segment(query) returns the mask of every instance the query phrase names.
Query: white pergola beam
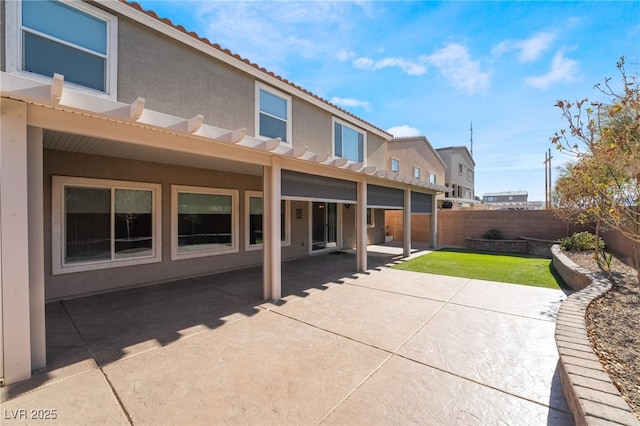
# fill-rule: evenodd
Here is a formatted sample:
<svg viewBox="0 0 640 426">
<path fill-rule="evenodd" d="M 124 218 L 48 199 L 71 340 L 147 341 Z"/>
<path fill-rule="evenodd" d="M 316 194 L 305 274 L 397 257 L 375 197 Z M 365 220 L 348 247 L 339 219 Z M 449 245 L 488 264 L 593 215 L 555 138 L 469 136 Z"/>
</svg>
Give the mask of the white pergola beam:
<svg viewBox="0 0 640 426">
<path fill-rule="evenodd" d="M 199 114 L 187 120 L 187 133 L 194 133 L 198 131 L 201 127 L 203 123 L 204 117 L 203 115 Z"/>
<path fill-rule="evenodd" d="M 50 95 L 50 101 L 55 104 L 59 103 L 62 97 L 64 82 L 64 76 L 55 72 L 51 82 Z"/>
<path fill-rule="evenodd" d="M 129 109 L 129 119 L 133 121 L 139 120 L 142 115 L 144 111 L 145 103 L 145 99 L 139 96 L 135 101 L 130 104 Z"/>
</svg>

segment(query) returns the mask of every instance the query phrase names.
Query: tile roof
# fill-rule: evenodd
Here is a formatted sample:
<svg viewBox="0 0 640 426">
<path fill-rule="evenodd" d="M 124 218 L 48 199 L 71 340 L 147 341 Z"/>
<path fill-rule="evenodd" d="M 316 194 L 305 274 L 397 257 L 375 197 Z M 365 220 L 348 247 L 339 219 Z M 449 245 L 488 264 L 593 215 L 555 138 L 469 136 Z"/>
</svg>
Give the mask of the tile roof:
<svg viewBox="0 0 640 426">
<path fill-rule="evenodd" d="M 215 49 L 262 72 L 267 75 L 276 79 L 288 85 L 297 90 L 318 100 L 335 109 L 340 111 L 357 120 L 383 133 L 389 135 L 391 139 L 393 135 L 369 122 L 368 122 L 346 110 L 345 110 L 286 79 L 244 58 L 237 54 L 235 54 L 228 49 L 222 48 L 219 44 L 210 42 L 207 38 L 201 37 L 196 33 L 192 31 L 188 31 L 181 25 L 176 25 L 169 19 L 158 16 L 157 13 L 151 10 L 146 10 L 134 1 L 120 0 L 119 1 L 171 27 L 178 30 Z"/>
</svg>

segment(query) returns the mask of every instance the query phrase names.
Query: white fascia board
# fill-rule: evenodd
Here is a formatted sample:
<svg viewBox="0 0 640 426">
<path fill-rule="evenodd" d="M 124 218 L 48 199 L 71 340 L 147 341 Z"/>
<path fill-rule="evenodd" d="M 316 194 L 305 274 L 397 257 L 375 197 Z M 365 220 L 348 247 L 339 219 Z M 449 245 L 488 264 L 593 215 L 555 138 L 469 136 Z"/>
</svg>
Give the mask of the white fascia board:
<svg viewBox="0 0 640 426">
<path fill-rule="evenodd" d="M 363 121 L 332 107 L 326 103 L 310 95 L 299 90 L 279 79 L 274 77 L 203 42 L 136 9 L 117 0 L 101 0 L 99 4 L 113 11 L 151 28 L 193 48 L 198 50 L 258 79 L 267 83 L 277 89 L 302 99 L 322 109 L 343 120 L 377 135 L 386 140 L 390 139 L 389 135 Z"/>
</svg>

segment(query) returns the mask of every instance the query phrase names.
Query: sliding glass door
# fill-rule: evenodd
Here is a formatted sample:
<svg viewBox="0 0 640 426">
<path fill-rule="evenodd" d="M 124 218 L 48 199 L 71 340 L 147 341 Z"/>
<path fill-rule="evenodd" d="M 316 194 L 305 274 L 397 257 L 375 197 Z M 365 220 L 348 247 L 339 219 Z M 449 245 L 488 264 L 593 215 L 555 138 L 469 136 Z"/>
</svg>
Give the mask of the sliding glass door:
<svg viewBox="0 0 640 426">
<path fill-rule="evenodd" d="M 312 243 L 312 251 L 322 250 L 337 247 L 338 223 L 338 212 L 337 203 L 312 202 L 312 227 L 311 231 Z"/>
</svg>

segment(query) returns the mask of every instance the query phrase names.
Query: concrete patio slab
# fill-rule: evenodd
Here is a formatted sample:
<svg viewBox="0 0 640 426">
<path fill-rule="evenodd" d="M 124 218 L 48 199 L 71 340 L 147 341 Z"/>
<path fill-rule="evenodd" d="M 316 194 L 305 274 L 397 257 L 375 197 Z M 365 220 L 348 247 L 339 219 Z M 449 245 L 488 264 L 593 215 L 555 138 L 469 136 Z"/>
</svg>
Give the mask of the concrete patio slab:
<svg viewBox="0 0 640 426">
<path fill-rule="evenodd" d="M 452 300 L 453 303 L 524 316 L 536 319 L 544 319 L 550 321 L 554 321 L 561 303 L 566 298 L 566 294 L 560 290 L 513 284 L 509 286 L 509 291 L 505 291 L 504 283 L 472 279 Z"/>
<path fill-rule="evenodd" d="M 390 292 L 442 301 L 449 301 L 472 280 L 465 278 L 434 275 L 401 270 L 382 269 L 377 273 L 372 275 L 365 280 L 356 280 L 348 282 L 351 284 Z"/>
<path fill-rule="evenodd" d="M 315 294 L 311 297 L 296 302 L 273 308 L 276 312 L 314 326 L 363 343 L 392 352 L 396 350 L 442 307 L 443 303 L 425 299 L 350 285 L 343 285 L 326 292 Z"/>
<path fill-rule="evenodd" d="M 102 365 L 139 352 L 166 345 L 183 337 L 203 332 L 256 313 L 256 308 L 246 306 L 245 302 L 203 285 L 193 280 L 184 280 L 160 285 L 157 289 L 143 288 L 128 290 L 118 295 L 111 293 L 62 302 L 83 338 L 92 349 L 98 363 Z"/>
<path fill-rule="evenodd" d="M 105 372 L 136 425 L 184 424 L 315 424 L 390 355 L 385 352 L 321 330 L 271 312 L 262 312 L 254 317 L 178 342 L 159 351 L 152 351 L 106 366 Z"/>
<path fill-rule="evenodd" d="M 47 305 L 48 368 L 26 381 L 0 389 L 9 417 L 19 409 L 56 408 L 59 417 L 48 424 L 278 424 L 447 424 L 523 424 L 572 425 L 555 368 L 558 357 L 552 335 L 557 301 L 563 292 L 400 271 L 383 266 L 395 263 L 399 249 L 394 247 L 370 257 L 371 270 L 355 274 L 355 256 L 349 253 L 315 256 L 309 259 L 283 263 L 283 302 L 262 303 L 262 270 L 254 268 Z M 3 419 L 2 424 L 43 424 L 41 420 Z"/>
<path fill-rule="evenodd" d="M 479 383 L 485 384 L 501 391 L 566 411 L 567 408 L 561 395 L 553 392 L 554 380 L 558 360 L 558 356 L 553 337 L 554 325 L 551 321 L 538 320 L 476 308 L 448 304 L 435 317 L 398 351 L 400 355 Z M 509 292 L 511 287 L 502 290 Z"/>
<path fill-rule="evenodd" d="M 395 355 L 374 373 L 372 377 L 356 390 L 321 423 L 328 425 L 354 424 L 356 418 L 360 424 L 375 425 L 395 425 L 408 424 L 431 425 L 485 425 L 494 424 L 517 425 L 557 425 L 572 424 L 571 417 L 566 412 L 550 409 L 544 405 L 538 404 L 454 375 Z"/>
<path fill-rule="evenodd" d="M 36 392 L 27 393 L 2 404 L 2 425 L 27 424 L 89 425 L 130 425 L 129 421 L 120 406 L 102 371 L 95 369 L 58 382 L 53 386 L 42 387 Z"/>
</svg>

